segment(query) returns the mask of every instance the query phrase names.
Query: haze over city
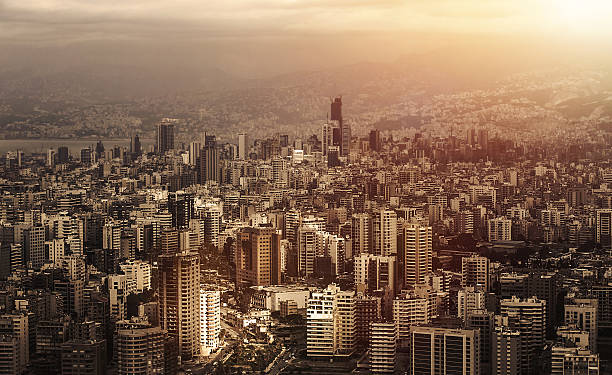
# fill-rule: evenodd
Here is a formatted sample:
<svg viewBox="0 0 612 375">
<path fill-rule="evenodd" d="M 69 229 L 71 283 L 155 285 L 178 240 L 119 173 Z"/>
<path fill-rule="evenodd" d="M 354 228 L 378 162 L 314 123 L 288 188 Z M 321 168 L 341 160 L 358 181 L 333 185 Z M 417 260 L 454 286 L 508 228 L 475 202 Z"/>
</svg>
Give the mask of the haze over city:
<svg viewBox="0 0 612 375">
<path fill-rule="evenodd" d="M 32 375 L 327 374 L 603 375 L 612 373 L 612 4 L 602 0 L 132 0 L 0 0 L 0 374 Z"/>
</svg>

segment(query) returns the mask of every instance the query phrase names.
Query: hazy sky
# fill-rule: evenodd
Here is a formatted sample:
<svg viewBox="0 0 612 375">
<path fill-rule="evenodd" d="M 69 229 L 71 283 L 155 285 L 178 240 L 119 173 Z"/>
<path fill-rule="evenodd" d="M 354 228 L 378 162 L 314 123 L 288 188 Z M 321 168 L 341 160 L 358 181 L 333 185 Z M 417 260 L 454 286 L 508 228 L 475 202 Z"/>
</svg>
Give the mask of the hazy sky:
<svg viewBox="0 0 612 375">
<path fill-rule="evenodd" d="M 56 48 L 78 59 L 90 57 L 102 51 L 129 59 L 130 53 L 146 58 L 165 52 L 186 57 L 192 52 L 198 61 L 208 60 L 212 66 L 226 66 L 229 71 L 245 71 L 247 75 L 270 67 L 270 61 L 278 61 L 284 71 L 315 66 L 322 59 L 335 63 L 345 63 L 362 59 L 377 60 L 393 59 L 402 54 L 434 47 L 440 43 L 465 39 L 506 37 L 578 43 L 606 43 L 612 35 L 612 0 L 0 0 L 0 47 L 11 51 L 15 58 L 26 55 L 28 50 Z"/>
</svg>

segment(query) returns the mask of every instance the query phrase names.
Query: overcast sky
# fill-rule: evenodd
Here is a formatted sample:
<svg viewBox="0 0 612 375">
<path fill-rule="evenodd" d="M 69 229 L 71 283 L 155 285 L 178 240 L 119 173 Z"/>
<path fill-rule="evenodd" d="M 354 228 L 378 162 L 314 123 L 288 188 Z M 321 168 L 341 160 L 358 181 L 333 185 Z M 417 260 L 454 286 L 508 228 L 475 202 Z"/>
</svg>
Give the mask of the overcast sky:
<svg viewBox="0 0 612 375">
<path fill-rule="evenodd" d="M 511 36 L 515 38 L 606 42 L 612 35 L 612 1 L 606 0 L 82 0 L 0 0 L 0 47 L 13 52 L 15 56 L 26 56 L 25 50 L 54 48 L 75 51 L 75 56 L 92 49 L 129 55 L 128 51 L 138 51 L 141 56 L 158 55 L 160 49 L 183 56 L 190 50 L 201 49 L 195 56 L 203 52 L 214 66 L 227 65 L 229 70 L 265 69 L 270 60 L 278 59 L 299 68 L 308 68 L 321 58 L 340 63 L 363 59 L 392 59 L 405 52 L 436 45 L 435 41 L 445 40 L 441 35 L 474 37 Z"/>
</svg>

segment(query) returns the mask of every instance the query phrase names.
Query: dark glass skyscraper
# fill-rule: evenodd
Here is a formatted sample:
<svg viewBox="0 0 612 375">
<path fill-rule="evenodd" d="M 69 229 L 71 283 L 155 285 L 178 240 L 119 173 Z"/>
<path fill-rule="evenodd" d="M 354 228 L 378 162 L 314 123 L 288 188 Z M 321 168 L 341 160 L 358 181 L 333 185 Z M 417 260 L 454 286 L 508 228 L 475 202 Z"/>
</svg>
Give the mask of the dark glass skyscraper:
<svg viewBox="0 0 612 375">
<path fill-rule="evenodd" d="M 157 135 L 157 153 L 163 154 L 168 151 L 174 149 L 174 127 L 176 120 L 170 119 L 164 119 L 158 124 Z"/>
</svg>

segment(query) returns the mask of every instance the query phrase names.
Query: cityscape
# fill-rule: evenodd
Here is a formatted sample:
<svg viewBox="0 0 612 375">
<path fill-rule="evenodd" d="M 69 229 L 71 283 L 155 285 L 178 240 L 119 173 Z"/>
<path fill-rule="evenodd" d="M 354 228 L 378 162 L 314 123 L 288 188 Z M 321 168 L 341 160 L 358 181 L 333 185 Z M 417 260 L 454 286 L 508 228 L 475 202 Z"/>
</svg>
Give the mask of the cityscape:
<svg viewBox="0 0 612 375">
<path fill-rule="evenodd" d="M 365 30 L 380 19 L 355 15 L 352 10 L 383 15 L 395 33 L 405 19 L 447 11 L 424 27 L 438 30 L 445 21 L 450 36 L 492 31 L 486 20 L 515 5 L 469 0 L 464 3 L 473 27 L 456 20 L 452 3 L 444 1 L 417 5 L 347 1 L 338 4 L 270 1 L 258 8 L 241 0 L 232 6 L 212 0 L 208 11 L 189 1 L 173 7 L 162 1 L 152 1 L 150 21 L 160 21 L 164 37 L 152 45 L 195 42 L 183 36 L 203 30 L 225 40 L 238 57 L 201 41 L 207 50 L 204 60 L 195 50 L 191 62 L 165 60 L 192 51 L 171 50 L 157 61 L 122 65 L 118 62 L 137 58 L 121 48 L 114 65 L 95 60 L 115 46 L 82 54 L 81 47 L 130 43 L 146 61 L 149 42 L 163 34 L 150 30 L 140 8 L 101 0 L 99 8 L 72 0 L 69 11 L 54 0 L 33 6 L 0 1 L 0 28 L 29 24 L 0 39 L 11 55 L 0 58 L 0 374 L 23 375 L 283 374 L 514 375 L 612 375 L 612 62 L 592 51 L 571 61 L 568 51 L 544 50 L 544 65 L 530 48 L 524 65 L 509 59 L 527 52 L 485 43 L 459 55 L 451 47 L 423 55 L 398 53 L 390 60 L 367 60 L 387 34 L 373 41 L 357 33 L 364 55 L 346 46 L 320 50 L 334 65 L 304 61 L 305 39 L 319 41 L 319 34 L 293 35 L 294 28 L 274 29 L 274 35 L 288 32 L 289 48 L 260 24 L 299 14 L 331 38 L 340 30 L 323 28 L 330 13 L 349 31 L 354 23 Z M 586 44 L 610 36 L 605 15 L 612 12 L 607 2 L 560 0 L 553 16 L 522 14 L 516 29 L 535 23 L 561 28 Z M 194 70 L 203 60 L 217 61 L 227 71 L 202 65 L 196 79 Z M 67 54 L 42 58 L 53 45 Z M 232 45 L 241 37 L 253 44 L 252 48 Z M 228 30 L 243 19 L 254 23 Z M 278 55 L 262 57 L 279 45 Z M 63 58 L 74 58 L 76 65 L 65 65 Z M 397 46 L 409 43 L 394 37 Z"/>
</svg>

